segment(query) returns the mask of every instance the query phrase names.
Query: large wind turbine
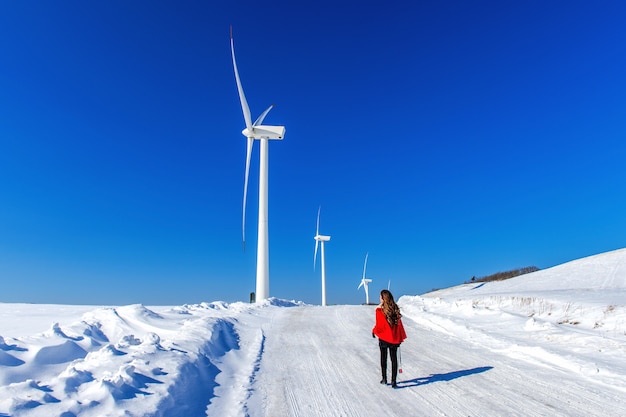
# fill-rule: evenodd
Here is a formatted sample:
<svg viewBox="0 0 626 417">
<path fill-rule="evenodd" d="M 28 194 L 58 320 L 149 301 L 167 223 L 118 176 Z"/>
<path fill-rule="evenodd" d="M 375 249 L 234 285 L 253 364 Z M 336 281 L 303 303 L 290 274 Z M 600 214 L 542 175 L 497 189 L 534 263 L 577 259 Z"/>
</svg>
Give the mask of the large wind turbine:
<svg viewBox="0 0 626 417">
<path fill-rule="evenodd" d="M 369 300 L 368 285 L 373 280 L 371 279 L 366 278 L 366 266 L 368 257 L 368 253 L 366 253 L 366 257 L 365 258 L 363 274 L 362 279 L 357 289 L 357 290 L 361 288 L 362 285 L 364 288 L 365 293 L 366 297 L 366 304 L 369 304 Z"/>
<path fill-rule="evenodd" d="M 269 111 L 274 107 L 273 103 L 252 123 L 250 110 L 244 94 L 235 59 L 234 44 L 231 26 L 230 39 L 232 58 L 237 87 L 246 126 L 242 133 L 247 139 L 247 147 L 243 202 L 242 229 L 242 240 L 245 251 L 245 222 L 247 191 L 251 154 L 254 140 L 260 140 L 259 196 L 257 261 L 256 284 L 256 301 L 258 302 L 269 297 L 269 252 L 268 229 L 268 139 L 283 139 L 285 132 L 285 126 L 271 126 L 262 124 Z"/>
<path fill-rule="evenodd" d="M 316 265 L 316 260 L 318 248 L 319 243 L 321 242 L 321 266 L 322 288 L 322 306 L 326 306 L 326 285 L 325 262 L 325 257 L 324 242 L 329 241 L 331 237 L 329 236 L 320 235 L 319 232 L 320 216 L 321 206 L 318 210 L 316 233 L 314 237 L 316 242 L 315 246 L 314 263 L 314 270 Z"/>
</svg>

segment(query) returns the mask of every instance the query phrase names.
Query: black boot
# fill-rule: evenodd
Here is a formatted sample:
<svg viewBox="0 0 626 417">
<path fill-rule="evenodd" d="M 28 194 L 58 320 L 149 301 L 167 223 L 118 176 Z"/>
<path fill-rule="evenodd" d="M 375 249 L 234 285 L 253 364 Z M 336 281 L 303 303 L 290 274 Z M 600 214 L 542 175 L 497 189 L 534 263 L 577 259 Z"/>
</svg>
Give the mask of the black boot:
<svg viewBox="0 0 626 417">
<path fill-rule="evenodd" d="M 386 376 L 383 376 L 380 382 L 380 384 L 385 384 L 386 386 L 387 382 Z"/>
</svg>

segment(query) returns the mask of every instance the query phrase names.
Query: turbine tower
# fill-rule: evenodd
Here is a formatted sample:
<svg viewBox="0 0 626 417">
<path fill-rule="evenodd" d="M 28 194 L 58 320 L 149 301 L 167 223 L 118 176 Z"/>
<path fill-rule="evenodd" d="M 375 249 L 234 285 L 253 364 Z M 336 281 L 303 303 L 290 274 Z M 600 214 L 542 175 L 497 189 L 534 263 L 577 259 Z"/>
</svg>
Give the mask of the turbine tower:
<svg viewBox="0 0 626 417">
<path fill-rule="evenodd" d="M 316 265 L 316 260 L 318 248 L 319 243 L 321 242 L 321 266 L 322 288 L 322 306 L 326 306 L 326 285 L 325 262 L 325 257 L 324 242 L 329 241 L 331 237 L 322 235 L 319 234 L 319 229 L 320 217 L 321 205 L 318 210 L 317 223 L 316 234 L 314 238 L 316 242 L 315 246 L 314 263 L 314 270 Z"/>
<path fill-rule="evenodd" d="M 357 290 L 361 288 L 362 285 L 364 288 L 365 293 L 366 297 L 366 304 L 369 304 L 369 300 L 368 285 L 373 280 L 371 279 L 366 278 L 366 266 L 368 257 L 368 253 L 366 253 L 366 257 L 365 258 L 363 274 L 362 279 L 357 289 Z"/>
<path fill-rule="evenodd" d="M 275 139 L 282 140 L 285 133 L 285 126 L 271 126 L 261 124 L 274 105 L 270 105 L 252 124 L 251 113 L 244 94 L 235 59 L 234 44 L 231 26 L 230 40 L 232 59 L 237 87 L 246 126 L 242 133 L 247 139 L 247 146 L 243 201 L 242 228 L 242 237 L 243 247 L 245 252 L 245 221 L 247 192 L 250 162 L 254 140 L 260 140 L 259 196 L 258 212 L 258 233 L 257 256 L 256 289 L 255 298 L 258 303 L 269 297 L 269 250 L 268 227 L 268 140 Z"/>
</svg>

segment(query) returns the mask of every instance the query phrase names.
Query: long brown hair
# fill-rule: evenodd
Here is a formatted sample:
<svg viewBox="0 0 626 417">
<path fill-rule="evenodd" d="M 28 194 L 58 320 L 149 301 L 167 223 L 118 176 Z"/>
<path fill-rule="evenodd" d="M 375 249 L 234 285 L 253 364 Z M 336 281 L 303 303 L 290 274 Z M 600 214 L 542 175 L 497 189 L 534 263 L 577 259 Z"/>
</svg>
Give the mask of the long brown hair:
<svg viewBox="0 0 626 417">
<path fill-rule="evenodd" d="M 393 296 L 389 290 L 383 289 L 380 294 L 382 299 L 381 307 L 384 314 L 387 320 L 390 325 L 396 325 L 401 317 L 400 309 L 394 300 Z"/>
</svg>

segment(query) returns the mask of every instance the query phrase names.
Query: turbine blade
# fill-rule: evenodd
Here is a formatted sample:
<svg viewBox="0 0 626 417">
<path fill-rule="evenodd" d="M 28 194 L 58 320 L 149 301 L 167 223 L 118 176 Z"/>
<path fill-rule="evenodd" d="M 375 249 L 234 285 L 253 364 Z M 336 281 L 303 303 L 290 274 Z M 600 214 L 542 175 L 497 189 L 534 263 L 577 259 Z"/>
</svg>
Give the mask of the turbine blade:
<svg viewBox="0 0 626 417">
<path fill-rule="evenodd" d="M 320 217 L 321 205 L 318 209 L 317 224 L 316 231 L 316 235 L 319 235 L 319 231 Z"/>
<path fill-rule="evenodd" d="M 274 106 L 274 104 L 272 104 L 261 114 L 253 124 L 253 126 L 256 126 L 261 125 L 264 119 L 269 112 Z"/>
<path fill-rule="evenodd" d="M 363 275 L 363 279 L 365 279 L 366 267 L 368 257 L 368 253 L 366 253 L 366 255 L 364 265 Z"/>
<path fill-rule="evenodd" d="M 234 41 L 232 35 L 232 26 L 231 28 L 231 37 L 230 41 L 231 45 L 231 51 L 233 64 L 235 75 L 239 96 L 246 125 L 247 128 L 251 130 L 252 126 L 250 111 L 243 89 L 240 79 L 236 63 L 234 48 Z"/>
<path fill-rule="evenodd" d="M 252 150 L 254 139 L 250 136 L 247 140 L 246 168 L 245 169 L 244 191 L 243 198 L 242 224 L 242 238 L 244 251 L 245 253 L 245 227 L 246 211 L 247 193 L 249 173 L 251 157 Z"/>
<path fill-rule="evenodd" d="M 357 290 L 361 288 L 361 286 L 365 285 L 364 284 L 364 282 L 363 279 L 357 288 Z"/>
<path fill-rule="evenodd" d="M 314 259 L 314 271 L 316 267 L 316 260 L 318 248 L 319 242 L 316 238 L 315 250 Z"/>
</svg>

